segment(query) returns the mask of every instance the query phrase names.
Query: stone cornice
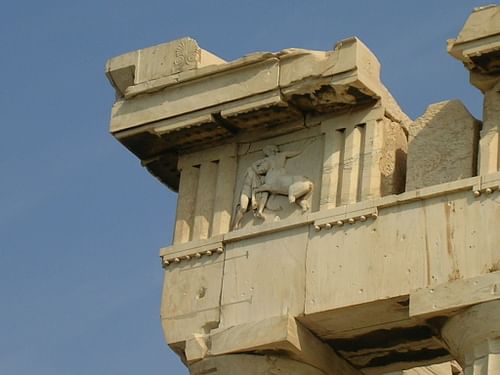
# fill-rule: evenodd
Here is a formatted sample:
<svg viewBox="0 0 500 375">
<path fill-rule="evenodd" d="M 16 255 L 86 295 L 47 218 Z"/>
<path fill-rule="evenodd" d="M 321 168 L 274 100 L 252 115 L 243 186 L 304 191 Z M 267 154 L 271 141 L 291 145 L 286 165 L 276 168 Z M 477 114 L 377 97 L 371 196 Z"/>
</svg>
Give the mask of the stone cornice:
<svg viewBox="0 0 500 375">
<path fill-rule="evenodd" d="M 200 61 L 178 69 L 168 54 L 177 51 L 176 41 L 123 55 L 110 60 L 107 65 L 107 74 L 117 92 L 117 99 L 113 107 L 110 128 L 113 135 L 139 158 L 150 172 L 173 190 L 177 190 L 179 175 L 176 169 L 177 155 L 195 149 L 211 147 L 246 132 L 265 131 L 270 127 L 287 132 L 290 125 L 311 117 L 349 112 L 370 105 L 381 105 L 389 118 L 405 125 L 409 120 L 380 81 L 380 64 L 371 51 L 358 38 L 349 38 L 337 43 L 333 51 L 315 51 L 299 49 L 289 49 L 275 53 L 256 53 L 228 63 L 200 49 Z M 157 66 L 159 53 L 165 55 L 166 66 L 163 71 Z M 184 42 L 195 43 L 191 38 Z M 211 57 L 202 60 L 207 53 Z M 143 70 L 138 79 L 137 74 Z"/>
</svg>

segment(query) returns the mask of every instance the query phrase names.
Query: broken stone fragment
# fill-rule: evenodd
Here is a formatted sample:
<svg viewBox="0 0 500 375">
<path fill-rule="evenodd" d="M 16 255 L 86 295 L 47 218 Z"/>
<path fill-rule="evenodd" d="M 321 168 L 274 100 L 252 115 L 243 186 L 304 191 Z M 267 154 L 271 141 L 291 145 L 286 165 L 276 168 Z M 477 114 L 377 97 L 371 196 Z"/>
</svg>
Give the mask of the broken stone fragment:
<svg viewBox="0 0 500 375">
<path fill-rule="evenodd" d="M 481 123 L 473 117 L 459 100 L 451 100 L 433 104 L 428 107 L 425 113 L 408 127 L 409 137 L 407 164 L 406 191 L 471 177 L 477 174 L 477 152 L 479 132 Z"/>
</svg>

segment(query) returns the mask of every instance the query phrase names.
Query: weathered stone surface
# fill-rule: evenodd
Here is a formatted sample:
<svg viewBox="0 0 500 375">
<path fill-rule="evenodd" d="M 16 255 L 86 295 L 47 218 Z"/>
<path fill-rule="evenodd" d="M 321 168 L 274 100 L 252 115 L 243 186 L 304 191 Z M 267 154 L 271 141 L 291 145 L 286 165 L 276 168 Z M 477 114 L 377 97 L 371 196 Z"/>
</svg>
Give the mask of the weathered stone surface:
<svg viewBox="0 0 500 375">
<path fill-rule="evenodd" d="M 470 375 L 494 375 L 500 373 L 500 301 L 499 300 L 476 305 L 458 313 L 446 322 L 442 330 L 443 338 L 459 363 L 464 369 L 465 374 Z"/>
<path fill-rule="evenodd" d="M 479 71 L 486 73 L 500 72 L 500 65 L 498 61 L 500 56 L 500 6 L 496 5 L 487 6 L 476 8 L 467 20 L 462 30 L 456 39 L 452 39 L 448 41 L 448 52 L 456 58 L 462 61 L 469 69 Z"/>
<path fill-rule="evenodd" d="M 381 375 L 395 370 L 397 375 L 457 374 L 451 363 L 441 363 L 457 357 L 470 375 L 500 374 L 499 312 L 500 174 L 500 103 L 499 6 L 476 9 L 457 39 L 450 43 L 450 52 L 470 68 L 472 83 L 485 94 L 484 119 L 478 156 L 479 124 L 458 100 L 432 104 L 423 116 L 411 123 L 379 80 L 380 66 L 374 55 L 356 37 L 343 40 L 331 51 L 286 50 L 275 53 L 258 53 L 227 63 L 201 50 L 191 38 L 122 55 L 109 61 L 107 72 L 118 93 L 111 120 L 111 133 L 140 158 L 147 169 L 179 194 L 173 245 L 160 250 L 165 273 L 161 315 L 166 340 L 196 375 L 240 373 L 244 374 Z"/>
<path fill-rule="evenodd" d="M 195 40 L 188 37 L 180 39 L 135 51 L 124 54 L 113 58 L 108 61 L 106 67 L 106 74 L 119 95 L 124 95 L 129 87 L 178 73 L 211 65 L 223 64 L 225 61 L 209 52 L 200 48 Z"/>
<path fill-rule="evenodd" d="M 369 198 L 374 198 L 378 196 L 384 196 L 390 194 L 398 194 L 404 191 L 405 187 L 406 168 L 408 147 L 408 143 L 406 135 L 402 126 L 398 123 L 385 118 L 383 122 L 384 127 L 383 140 L 379 165 L 381 177 L 380 193 L 376 194 L 372 194 Z"/>
<path fill-rule="evenodd" d="M 179 154 L 197 151 L 201 148 L 209 148 L 226 141 L 234 142 L 242 133 L 271 131 L 275 135 L 290 133 L 291 129 L 308 126 L 307 122 L 317 122 L 317 116 L 354 112 L 356 109 L 378 104 L 392 120 L 404 124 L 410 121 L 380 81 L 380 65 L 373 53 L 357 38 L 350 38 L 337 43 L 333 51 L 314 51 L 291 49 L 275 53 L 256 53 L 228 63 L 213 58 L 203 57 L 207 54 L 200 48 L 200 61 L 182 58 L 182 67 L 175 64 L 181 45 L 190 45 L 196 50 L 194 41 L 189 38 L 129 53 L 110 60 L 107 67 L 107 73 L 117 92 L 117 99 L 113 107 L 110 128 L 115 137 L 140 158 L 149 171 L 174 190 L 179 189 L 179 174 L 176 168 Z"/>
<path fill-rule="evenodd" d="M 484 6 L 475 8 L 474 10 L 468 18 L 464 26 L 455 40 L 455 43 L 464 43 L 483 38 L 500 33 L 500 7 L 495 5 Z"/>
<path fill-rule="evenodd" d="M 326 375 L 326 373 L 318 369 L 300 362 L 289 359 L 285 357 L 281 357 L 273 355 L 253 355 L 236 354 L 217 357 L 211 357 L 190 365 L 190 375 L 232 375 L 236 373 L 242 375 L 270 374 L 311 375 Z"/>
<path fill-rule="evenodd" d="M 383 375 L 454 375 L 458 373 L 453 371 L 454 368 L 451 363 L 447 362 L 446 363 L 429 366 L 415 368 L 401 371 L 388 373 Z"/>
<path fill-rule="evenodd" d="M 443 361 L 449 359 L 447 352 L 426 326 L 425 317 L 414 319 L 409 316 L 408 296 L 412 291 L 426 286 L 430 288 L 460 279 L 484 275 L 496 269 L 500 263 L 500 255 L 494 242 L 499 240 L 495 228 L 486 229 L 487 223 L 498 223 L 500 212 L 496 207 L 499 193 L 493 193 L 482 200 L 475 200 L 470 182 L 466 191 L 437 195 L 437 191 L 450 191 L 453 187 L 440 185 L 440 189 L 434 187 L 385 198 L 379 201 L 394 199 L 400 202 L 395 206 L 377 209 L 378 215 L 376 220 L 357 221 L 351 225 L 344 217 L 342 225 L 338 225 L 336 215 L 317 223 L 331 223 L 331 230 L 324 224 L 319 232 L 313 231 L 307 248 L 305 316 L 300 319 L 305 325 L 321 338 L 328 341 L 346 358 L 359 367 L 369 367 L 377 363 L 384 363 L 384 357 L 398 352 L 399 359 L 411 361 L 412 355 L 420 351 Z M 443 306 L 444 311 L 438 306 L 435 315 L 446 314 L 450 306 Z M 377 336 L 381 347 L 374 345 Z M 455 182 L 457 187 L 467 179 Z M 425 309 L 428 304 L 424 305 L 417 309 Z M 402 202 L 411 196 L 410 201 Z M 346 215 L 351 218 L 357 214 Z"/>
<path fill-rule="evenodd" d="M 481 134 L 479 157 L 479 174 L 483 175 L 496 172 L 500 169 L 500 139 L 499 135 L 500 129 L 499 121 L 500 95 L 500 5 L 490 5 L 478 8 L 470 15 L 458 37 L 448 42 L 448 50 L 451 55 L 463 62 L 470 72 L 470 82 L 484 93 L 483 127 Z"/>
<path fill-rule="evenodd" d="M 483 116 L 483 126 L 481 130 L 481 134 L 479 150 L 479 174 L 483 175 L 497 172 L 500 168 L 500 83 L 500 76 L 496 85 L 484 93 Z"/>
<path fill-rule="evenodd" d="M 218 326 L 220 319 L 220 300 L 224 266 L 224 254 L 195 259 L 191 262 L 186 262 L 172 265 L 165 274 L 162 300 L 161 315 L 162 325 L 167 343 L 172 344 L 185 341 L 194 334 L 206 334 L 212 329 Z"/>
<path fill-rule="evenodd" d="M 221 301 L 221 318 L 220 327 L 229 327 L 282 315 L 300 316 L 304 310 L 305 286 L 306 275 L 304 266 L 305 262 L 308 237 L 307 227 L 290 230 L 285 237 L 284 233 L 277 233 L 255 237 L 227 244 L 223 286 Z M 286 274 L 288 278 L 282 278 Z"/>
<path fill-rule="evenodd" d="M 238 228 L 246 228 L 252 226 L 257 226 L 267 223 L 303 217 L 308 212 L 313 212 L 319 210 L 319 192 L 321 184 L 321 154 L 316 151 L 322 147 L 323 140 L 318 127 L 317 126 L 306 129 L 288 135 L 240 143 L 238 150 L 238 167 L 236 183 L 234 187 L 233 211 L 234 223 L 235 225 L 240 217 Z M 268 179 L 279 175 L 282 180 L 286 176 L 294 176 L 288 181 L 284 181 L 287 193 L 291 185 L 295 185 L 303 179 L 304 184 L 310 183 L 311 190 L 303 191 L 295 202 L 290 202 L 288 195 L 270 193 L 266 191 L 256 196 L 255 209 L 251 207 L 254 202 L 250 202 L 247 212 L 237 214 L 242 211 L 242 199 L 249 187 L 245 184 L 248 179 L 247 172 L 260 163 L 264 166 L 264 172 L 261 176 L 261 182 L 253 189 L 262 188 L 268 175 Z M 270 158 L 264 152 L 271 148 L 277 148 L 280 156 L 280 163 L 284 162 L 284 166 L 278 170 L 268 171 L 267 165 L 271 162 L 276 165 L 277 155 Z M 308 207 L 305 211 L 301 205 L 302 198 Z"/>
<path fill-rule="evenodd" d="M 437 103 L 429 106 L 424 114 L 409 126 L 409 137 L 406 178 L 406 191 L 456 180 L 473 176 L 477 173 L 477 159 L 478 139 L 480 124 L 467 110 L 460 101 L 454 100 Z"/>
<path fill-rule="evenodd" d="M 482 178 L 474 178 L 378 199 L 375 207 L 369 208 L 367 202 L 317 212 L 291 222 L 283 221 L 231 232 L 220 237 L 220 243 L 225 244 L 225 257 L 222 265 L 220 255 L 202 256 L 202 263 L 192 255 L 211 248 L 197 245 L 191 252 L 186 248 L 179 258 L 191 253 L 191 258 L 167 267 L 163 304 L 164 326 L 168 340 L 190 340 L 190 332 L 210 335 L 216 332 L 244 332 L 243 326 L 286 314 L 300 317 L 301 322 L 316 335 L 337 349 L 337 340 L 354 341 L 373 331 L 379 332 L 378 347 L 367 348 L 361 353 L 347 351 L 345 344 L 338 347 L 342 354 L 360 366 L 384 361 L 387 353 L 400 353 L 400 358 L 411 358 L 412 353 L 428 353 L 446 361 L 447 352 L 439 341 L 432 338 L 432 330 L 426 327 L 425 318 L 410 318 L 408 297 L 418 288 L 434 288 L 461 278 L 479 277 L 497 268 L 500 262 L 497 246 L 500 232 L 493 230 L 500 216 L 498 208 L 499 192 L 493 192 L 483 198 L 474 198 L 473 188 Z M 496 180 L 482 179 L 483 188 L 489 189 L 500 184 L 498 175 Z M 318 233 L 313 228 L 314 224 L 334 223 L 329 231 L 325 225 Z M 437 314 L 448 314 L 449 306 L 438 306 Z M 360 215 L 369 216 L 369 212 L 376 212 L 379 217 L 362 220 Z M 205 296 L 200 299 L 200 286 L 206 287 Z M 415 339 L 413 326 L 423 331 Z M 346 223 L 341 226 L 335 225 L 338 217 Z M 418 310 L 425 310 L 429 304 L 427 300 Z M 350 225 L 348 218 L 358 218 Z M 382 370 L 374 366 L 371 373 Z M 204 347 L 197 345 L 199 353 Z M 393 329 L 397 336 L 391 338 Z M 453 302 L 451 306 L 462 306 Z"/>
<path fill-rule="evenodd" d="M 479 153 L 479 174 L 483 175 L 496 172 L 500 169 L 500 139 L 499 135 L 500 129 L 499 119 L 500 103 L 500 6 L 492 5 L 478 8 L 470 15 L 458 37 L 448 42 L 448 52 L 463 63 L 470 72 L 470 82 L 484 93 L 483 115 L 484 114 Z"/>
<path fill-rule="evenodd" d="M 234 353 L 277 351 L 288 357 L 310 365 L 322 370 L 328 375 L 360 375 L 360 372 L 353 367 L 336 353 L 333 349 L 314 335 L 290 315 L 283 315 L 263 320 L 224 328 L 219 328 L 212 331 L 208 339 L 210 348 L 209 354 L 215 356 Z"/>
<path fill-rule="evenodd" d="M 468 307 L 472 305 L 500 299 L 500 272 L 496 271 L 488 274 L 470 278 L 461 278 L 447 283 L 443 283 L 436 286 L 419 289 L 410 293 L 410 316 L 416 316 L 423 315 L 432 316 L 438 314 L 442 314 L 446 311 L 454 311 Z M 491 267 L 491 272 L 497 267 Z"/>
<path fill-rule="evenodd" d="M 323 120 L 321 124 L 321 129 L 324 139 L 323 163 L 320 198 L 320 209 L 328 209 L 347 204 L 380 197 L 385 195 L 401 193 L 404 189 L 407 143 L 405 132 L 401 124 L 392 121 L 386 117 L 383 106 L 376 107 L 351 113 L 333 116 Z"/>
<path fill-rule="evenodd" d="M 183 243 L 212 237 L 229 231 L 233 207 L 233 195 L 237 163 L 236 144 L 229 144 L 224 146 L 216 147 L 204 151 L 191 153 L 181 156 L 178 165 L 181 174 L 177 212 L 174 234 L 174 244 Z"/>
</svg>

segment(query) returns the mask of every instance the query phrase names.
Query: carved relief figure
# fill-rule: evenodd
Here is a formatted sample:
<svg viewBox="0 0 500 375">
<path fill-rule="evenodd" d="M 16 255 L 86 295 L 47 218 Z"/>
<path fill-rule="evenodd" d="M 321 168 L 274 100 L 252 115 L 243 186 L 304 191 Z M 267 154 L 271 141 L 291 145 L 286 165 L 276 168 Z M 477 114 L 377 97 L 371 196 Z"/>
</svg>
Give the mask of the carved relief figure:
<svg viewBox="0 0 500 375">
<path fill-rule="evenodd" d="M 261 168 L 266 171 L 264 182 L 261 186 L 255 189 L 256 192 L 267 192 L 272 194 L 287 195 L 290 203 L 296 203 L 301 207 L 303 212 L 309 209 L 308 199 L 311 195 L 313 190 L 313 183 L 307 177 L 295 175 L 287 175 L 285 167 L 286 159 L 299 155 L 302 151 L 292 151 L 280 152 L 278 146 L 272 145 L 265 146 L 263 151 L 266 156 L 261 162 L 262 164 Z"/>
<path fill-rule="evenodd" d="M 237 230 L 240 227 L 241 221 L 244 215 L 248 210 L 250 203 L 256 217 L 263 218 L 262 214 L 266 204 L 269 194 L 268 192 L 256 192 L 256 189 L 264 183 L 264 175 L 267 171 L 263 169 L 262 160 L 260 160 L 255 162 L 246 170 L 241 190 L 239 203 L 237 204 L 232 227 Z"/>
<path fill-rule="evenodd" d="M 288 196 L 289 203 L 296 203 L 301 207 L 303 212 L 309 209 L 308 199 L 312 193 L 314 183 L 304 176 L 292 175 L 287 174 L 285 167 L 287 159 L 299 155 L 302 151 L 292 151 L 280 152 L 278 146 L 273 145 L 269 145 L 264 147 L 263 151 L 266 157 L 255 162 L 246 170 L 240 196 L 240 200 L 236 208 L 233 225 L 233 229 L 239 229 L 242 218 L 247 211 L 250 203 L 255 216 L 264 219 L 263 212 L 268 200 L 270 194 L 275 194 Z"/>
</svg>

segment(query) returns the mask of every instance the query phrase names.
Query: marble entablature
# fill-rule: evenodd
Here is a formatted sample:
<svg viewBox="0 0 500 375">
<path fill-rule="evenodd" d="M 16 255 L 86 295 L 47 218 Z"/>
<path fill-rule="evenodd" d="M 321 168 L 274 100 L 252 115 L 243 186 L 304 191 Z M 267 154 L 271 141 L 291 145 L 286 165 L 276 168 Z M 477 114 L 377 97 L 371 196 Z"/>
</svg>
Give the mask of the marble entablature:
<svg viewBox="0 0 500 375">
<path fill-rule="evenodd" d="M 142 164 L 165 185 L 179 193 L 172 245 L 160 250 L 165 275 L 161 317 L 167 343 L 190 368 L 191 374 L 229 374 L 235 366 L 249 367 L 244 371 L 280 371 L 292 374 L 427 374 L 458 375 L 460 364 L 468 375 L 500 374 L 500 344 L 485 320 L 474 320 L 474 316 L 494 317 L 499 311 L 500 260 L 498 223 L 500 219 L 500 21 L 500 6 L 489 6 L 475 9 L 457 38 L 448 42 L 448 52 L 464 63 L 471 75 L 471 83 L 484 93 L 484 118 L 477 121 L 460 101 L 453 100 L 432 104 L 415 122 L 407 117 L 380 80 L 380 63 L 357 37 L 339 41 L 331 52 L 290 49 L 275 53 L 255 53 L 229 63 L 200 47 L 193 39 L 185 38 L 115 57 L 106 65 L 106 73 L 117 93 L 110 126 L 112 134 L 141 160 Z M 458 327 L 464 327 L 465 337 L 457 333 Z"/>
</svg>

